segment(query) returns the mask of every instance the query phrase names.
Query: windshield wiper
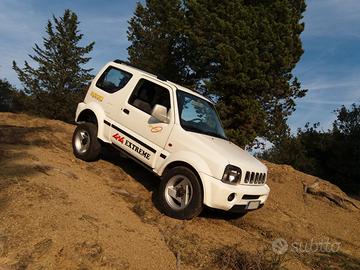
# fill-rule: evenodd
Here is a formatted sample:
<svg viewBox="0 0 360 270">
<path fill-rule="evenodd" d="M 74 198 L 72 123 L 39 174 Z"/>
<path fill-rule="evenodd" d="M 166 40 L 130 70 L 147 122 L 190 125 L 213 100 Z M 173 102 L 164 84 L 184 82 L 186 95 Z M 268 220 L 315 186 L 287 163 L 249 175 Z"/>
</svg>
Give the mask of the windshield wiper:
<svg viewBox="0 0 360 270">
<path fill-rule="evenodd" d="M 227 140 L 229 139 L 215 132 L 207 131 L 200 129 L 194 126 L 184 126 L 186 125 L 182 126 L 188 131 L 194 132 L 202 134 L 211 136 Z"/>
<path fill-rule="evenodd" d="M 219 138 L 226 140 L 228 140 L 228 138 L 221 135 L 217 133 L 209 131 L 206 131 L 202 132 L 206 135 L 207 135 Z"/>
</svg>

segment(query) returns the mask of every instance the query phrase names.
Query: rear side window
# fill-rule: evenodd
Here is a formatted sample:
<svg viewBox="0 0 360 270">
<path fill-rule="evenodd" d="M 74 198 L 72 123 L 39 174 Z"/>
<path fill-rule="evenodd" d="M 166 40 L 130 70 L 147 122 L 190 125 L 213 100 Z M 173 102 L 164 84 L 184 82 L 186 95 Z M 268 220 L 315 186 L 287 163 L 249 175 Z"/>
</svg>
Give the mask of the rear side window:
<svg viewBox="0 0 360 270">
<path fill-rule="evenodd" d="M 128 82 L 131 78 L 132 76 L 133 75 L 129 73 L 111 66 L 109 66 L 101 76 L 95 85 L 99 88 L 109 93 L 113 93 L 123 88 Z"/>
<path fill-rule="evenodd" d="M 140 79 L 131 96 L 128 103 L 141 110 L 151 115 L 152 110 L 156 104 L 163 105 L 169 110 L 170 108 L 170 95 L 169 90 L 159 85 L 145 79 Z"/>
</svg>

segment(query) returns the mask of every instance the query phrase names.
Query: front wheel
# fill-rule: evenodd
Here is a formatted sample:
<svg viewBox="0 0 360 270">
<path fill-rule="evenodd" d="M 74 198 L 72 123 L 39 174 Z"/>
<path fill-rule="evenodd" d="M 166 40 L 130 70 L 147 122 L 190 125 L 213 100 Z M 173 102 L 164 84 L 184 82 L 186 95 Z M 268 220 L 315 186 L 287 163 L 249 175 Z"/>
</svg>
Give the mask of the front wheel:
<svg viewBox="0 0 360 270">
<path fill-rule="evenodd" d="M 164 175 L 160 184 L 158 194 L 159 206 L 164 213 L 169 216 L 178 219 L 190 219 L 200 214 L 203 208 L 203 195 L 200 181 L 193 171 L 185 167 L 176 167 L 171 169 Z"/>
<path fill-rule="evenodd" d="M 76 157 L 85 161 L 92 161 L 97 160 L 100 154 L 101 150 L 101 145 L 97 137 L 97 126 L 92 123 L 85 123 L 78 125 L 74 132 L 73 136 L 72 141 L 73 152 Z"/>
</svg>

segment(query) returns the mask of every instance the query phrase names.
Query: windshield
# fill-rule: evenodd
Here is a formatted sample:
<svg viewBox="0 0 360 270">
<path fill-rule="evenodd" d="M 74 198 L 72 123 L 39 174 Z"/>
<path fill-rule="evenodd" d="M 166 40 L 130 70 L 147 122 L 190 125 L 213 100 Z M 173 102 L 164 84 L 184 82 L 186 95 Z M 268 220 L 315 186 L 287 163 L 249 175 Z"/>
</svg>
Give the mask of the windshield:
<svg viewBox="0 0 360 270">
<path fill-rule="evenodd" d="M 203 99 L 191 94 L 187 93 L 183 91 L 177 90 L 177 97 L 179 112 L 180 124 L 185 130 L 221 138 L 228 140 L 227 139 L 216 111 L 213 105 L 209 102 Z"/>
</svg>

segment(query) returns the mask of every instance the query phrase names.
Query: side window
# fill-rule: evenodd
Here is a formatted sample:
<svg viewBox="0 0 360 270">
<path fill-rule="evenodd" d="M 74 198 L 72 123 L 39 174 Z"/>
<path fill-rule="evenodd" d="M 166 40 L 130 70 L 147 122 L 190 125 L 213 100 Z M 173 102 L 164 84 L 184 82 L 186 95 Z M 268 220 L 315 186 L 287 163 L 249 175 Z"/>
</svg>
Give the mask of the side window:
<svg viewBox="0 0 360 270">
<path fill-rule="evenodd" d="M 169 90 L 159 85 L 144 79 L 140 79 L 131 96 L 128 102 L 135 107 L 149 114 L 151 114 L 153 108 L 157 104 L 165 106 L 169 111 L 170 107 L 170 95 Z"/>
<path fill-rule="evenodd" d="M 132 74 L 129 73 L 119 69 L 109 66 L 101 76 L 99 79 L 96 84 L 97 87 L 109 93 L 113 93 L 123 88 L 128 82 L 131 78 Z"/>
</svg>

